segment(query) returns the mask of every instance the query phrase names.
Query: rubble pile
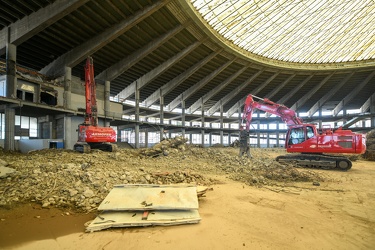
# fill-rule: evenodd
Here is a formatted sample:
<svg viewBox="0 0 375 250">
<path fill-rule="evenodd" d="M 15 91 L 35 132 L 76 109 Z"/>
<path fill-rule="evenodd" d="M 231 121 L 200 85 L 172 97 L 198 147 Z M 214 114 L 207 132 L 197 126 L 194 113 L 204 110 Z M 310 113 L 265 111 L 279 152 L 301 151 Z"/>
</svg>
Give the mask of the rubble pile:
<svg viewBox="0 0 375 250">
<path fill-rule="evenodd" d="M 365 153 L 364 156 L 365 159 L 371 161 L 375 161 L 375 130 L 372 130 L 366 134 L 366 148 L 367 148 Z"/>
<path fill-rule="evenodd" d="M 120 149 L 116 152 L 105 152 L 94 150 L 88 154 L 82 154 L 71 150 L 53 149 L 45 149 L 24 154 L 0 150 L 0 167 L 13 170 L 0 175 L 0 207 L 10 207 L 15 204 L 25 202 L 36 202 L 47 208 L 52 206 L 57 207 L 71 207 L 85 212 L 95 210 L 113 187 L 119 184 L 169 184 L 186 183 L 209 186 L 219 182 L 215 175 L 223 176 L 252 185 L 270 185 L 274 182 L 307 181 L 321 181 L 322 178 L 310 171 L 281 165 L 274 160 L 268 153 L 277 153 L 272 149 L 255 149 L 251 151 L 253 158 L 238 158 L 238 149 L 220 147 L 202 148 L 186 145 L 186 139 L 180 137 L 172 139 L 166 139 L 149 149 Z"/>
<path fill-rule="evenodd" d="M 171 150 L 175 152 L 180 151 L 184 151 L 186 147 L 186 142 L 188 141 L 185 137 L 179 136 L 176 137 L 171 139 L 165 139 L 151 148 L 143 149 L 140 152 L 142 155 L 154 157 L 160 156 L 162 155 L 167 156 Z"/>
</svg>

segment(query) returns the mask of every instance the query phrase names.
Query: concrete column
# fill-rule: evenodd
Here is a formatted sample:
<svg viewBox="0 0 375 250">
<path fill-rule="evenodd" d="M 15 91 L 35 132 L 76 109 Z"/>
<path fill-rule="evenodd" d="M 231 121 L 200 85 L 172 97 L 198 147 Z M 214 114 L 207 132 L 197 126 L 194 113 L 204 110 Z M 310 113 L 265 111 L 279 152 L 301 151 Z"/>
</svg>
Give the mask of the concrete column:
<svg viewBox="0 0 375 250">
<path fill-rule="evenodd" d="M 8 43 L 7 42 L 6 49 L 6 97 L 11 98 L 16 98 L 17 94 L 17 86 L 16 67 L 16 50 L 17 50 L 15 45 Z"/>
<path fill-rule="evenodd" d="M 4 116 L 5 114 L 5 132 L 4 149 L 7 150 L 14 151 L 15 149 L 15 142 L 14 138 L 15 134 L 15 110 L 16 109 L 7 107 L 6 106 Z"/>
<path fill-rule="evenodd" d="M 160 139 L 161 141 L 164 137 L 164 98 L 162 94 L 162 90 L 160 88 Z"/>
<path fill-rule="evenodd" d="M 71 100 L 71 87 L 72 71 L 71 67 L 65 67 L 64 70 L 65 70 L 64 77 L 64 89 L 63 100 L 64 98 L 63 107 L 66 109 L 72 109 Z"/>
<path fill-rule="evenodd" d="M 145 133 L 145 148 L 148 148 L 148 131 L 146 128 Z"/>
<path fill-rule="evenodd" d="M 223 119 L 224 121 L 223 112 L 224 114 L 223 109 L 223 105 L 221 101 L 219 102 L 221 102 L 220 109 L 220 144 L 223 145 L 224 145 L 224 141 L 223 136 L 224 138 L 223 131 L 224 127 L 223 122 L 224 124 Z"/>
<path fill-rule="evenodd" d="M 346 117 L 347 113 L 347 109 L 345 108 L 343 108 L 343 115 L 344 119 L 342 121 L 344 125 L 347 121 Z M 335 123 L 335 127 L 337 127 L 337 123 Z"/>
<path fill-rule="evenodd" d="M 322 127 L 322 110 L 323 109 L 319 108 L 319 121 L 318 125 L 321 130 Z"/>
<path fill-rule="evenodd" d="M 276 125 L 276 146 L 279 147 L 280 147 L 280 140 L 279 142 L 280 138 L 279 126 L 279 122 L 277 120 Z"/>
<path fill-rule="evenodd" d="M 186 128 L 185 119 L 185 101 L 183 100 L 181 100 L 182 110 L 182 114 L 180 115 L 182 115 L 181 119 L 182 125 L 182 136 L 185 137 L 185 126 Z"/>
<path fill-rule="evenodd" d="M 138 87 L 138 83 L 136 81 L 135 100 L 135 123 L 136 121 L 135 130 L 135 148 L 139 148 L 140 147 L 139 140 L 139 134 L 140 130 L 139 125 L 139 116 L 140 110 L 139 106 L 140 92 Z"/>
<path fill-rule="evenodd" d="M 370 113 L 375 114 L 375 95 L 372 95 L 371 98 L 370 109 Z M 374 128 L 375 128 L 375 117 L 371 117 L 371 127 Z"/>
<path fill-rule="evenodd" d="M 259 149 L 261 145 L 260 144 L 260 121 L 257 121 L 257 131 L 258 129 L 257 136 L 257 146 Z"/>
<path fill-rule="evenodd" d="M 269 125 L 267 122 L 267 148 L 271 147 L 270 146 L 270 134 L 269 129 Z"/>
<path fill-rule="evenodd" d="M 204 147 L 205 139 L 205 135 L 204 128 L 205 124 L 204 109 L 204 105 L 203 98 L 201 98 L 201 129 L 202 127 L 201 132 L 201 141 L 202 147 Z"/>
<path fill-rule="evenodd" d="M 72 127 L 71 116 L 65 116 L 64 119 L 64 148 L 67 149 L 73 149 L 74 142 L 73 144 L 72 140 L 72 132 L 73 134 Z"/>
<path fill-rule="evenodd" d="M 104 101 L 104 107 L 105 121 L 105 126 L 108 127 L 110 126 L 110 122 L 108 118 L 109 117 L 111 116 L 109 112 L 110 110 L 110 81 L 105 81 Z"/>
<path fill-rule="evenodd" d="M 57 138 L 57 133 L 56 128 L 57 124 L 56 119 L 52 116 L 48 116 L 48 118 L 51 122 L 50 123 L 50 138 Z"/>
<path fill-rule="evenodd" d="M 238 116 L 239 124 L 242 125 L 242 112 L 241 105 L 242 104 L 238 103 Z"/>
</svg>

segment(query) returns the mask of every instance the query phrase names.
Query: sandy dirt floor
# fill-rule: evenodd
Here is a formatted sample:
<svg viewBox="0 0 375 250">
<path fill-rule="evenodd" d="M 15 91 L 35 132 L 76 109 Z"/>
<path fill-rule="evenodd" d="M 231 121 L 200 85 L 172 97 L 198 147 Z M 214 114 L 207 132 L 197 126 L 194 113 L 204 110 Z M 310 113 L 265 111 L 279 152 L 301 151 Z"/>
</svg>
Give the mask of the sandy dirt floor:
<svg viewBox="0 0 375 250">
<path fill-rule="evenodd" d="M 363 161 L 356 161 L 348 172 L 316 170 L 330 180 L 320 183 L 319 187 L 310 183 L 296 183 L 286 186 L 264 186 L 260 188 L 233 181 L 223 175 L 211 176 L 222 182 L 212 186 L 213 190 L 207 192 L 205 197 L 199 199 L 199 212 L 202 219 L 199 224 L 162 227 L 163 226 L 113 229 L 90 233 L 85 233 L 84 223 L 96 217 L 95 213 L 82 214 L 54 208 L 44 209 L 35 204 L 27 204 L 8 210 L 0 208 L 0 249 L 129 249 L 279 249 L 375 249 L 375 162 Z"/>
</svg>

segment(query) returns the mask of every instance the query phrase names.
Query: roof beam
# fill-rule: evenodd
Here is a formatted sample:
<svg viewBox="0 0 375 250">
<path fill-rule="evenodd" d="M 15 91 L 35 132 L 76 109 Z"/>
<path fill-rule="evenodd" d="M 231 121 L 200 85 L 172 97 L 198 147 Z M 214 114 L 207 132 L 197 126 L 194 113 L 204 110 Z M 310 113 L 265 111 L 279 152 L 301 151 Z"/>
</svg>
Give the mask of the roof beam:
<svg viewBox="0 0 375 250">
<path fill-rule="evenodd" d="M 282 104 L 284 103 L 296 93 L 315 75 L 313 73 L 312 75 L 310 75 L 302 82 L 296 87 L 292 90 L 286 95 L 280 99 L 279 99 L 277 103 Z"/>
<path fill-rule="evenodd" d="M 116 98 L 121 101 L 122 101 L 126 100 L 129 96 L 133 95 L 137 89 L 141 89 L 158 76 L 167 70 L 174 65 L 174 64 L 196 48 L 202 43 L 198 41 L 197 41 L 176 55 L 157 67 L 141 77 L 132 83 L 119 93 L 115 98 Z"/>
<path fill-rule="evenodd" d="M 72 12 L 89 1 L 90 0 L 58 0 L 51 4 L 9 25 L 8 28 L 5 28 L 0 31 L 0 55 L 5 54 L 5 47 L 7 42 L 11 43 L 15 45 L 19 45 L 46 28 L 58 20 Z M 7 33 L 10 28 L 10 34 Z"/>
<path fill-rule="evenodd" d="M 263 73 L 263 70 L 261 70 L 259 71 L 246 81 L 233 90 L 228 94 L 224 97 L 218 102 L 208 110 L 208 114 L 211 115 L 212 115 L 219 109 L 221 105 L 224 105 L 232 99 L 238 94 L 257 77 L 262 73 Z"/>
<path fill-rule="evenodd" d="M 230 83 L 234 80 L 247 69 L 247 67 L 243 67 L 243 68 L 239 70 L 235 73 L 229 77 L 223 82 L 218 85 L 213 89 L 211 90 L 202 97 L 203 101 L 204 104 L 224 88 Z M 202 100 L 197 100 L 194 104 L 190 106 L 189 111 L 191 113 L 192 113 L 198 109 L 201 105 L 202 104 Z"/>
<path fill-rule="evenodd" d="M 320 98 L 318 102 L 316 102 L 314 106 L 308 111 L 308 116 L 309 118 L 313 116 L 317 110 L 318 111 L 330 98 L 344 86 L 354 74 L 354 72 L 353 72 L 350 74 L 342 81 L 333 88 L 322 97 Z"/>
<path fill-rule="evenodd" d="M 243 98 L 234 104 L 232 107 L 228 109 L 227 113 L 226 117 L 227 115 L 227 118 L 231 117 L 235 112 L 239 110 L 244 103 L 246 98 L 245 96 L 244 98 Z"/>
<path fill-rule="evenodd" d="M 270 77 L 263 83 L 257 87 L 254 91 L 251 92 L 252 95 L 256 95 L 265 87 L 275 78 L 279 75 L 280 72 L 278 71 Z M 235 113 L 238 109 L 240 107 L 243 105 L 248 95 L 247 93 L 243 98 L 229 109 L 227 113 L 227 117 L 229 117 Z"/>
<path fill-rule="evenodd" d="M 210 74 L 194 85 L 175 98 L 168 106 L 168 110 L 172 111 L 174 109 L 183 101 L 184 101 L 190 97 L 195 93 L 202 87 L 223 71 L 226 68 L 235 60 L 233 59 L 224 64 Z"/>
<path fill-rule="evenodd" d="M 107 81 L 111 81 L 116 78 L 128 69 L 141 60 L 150 53 L 179 32 L 184 29 L 184 25 L 179 25 L 165 34 L 161 35 L 160 37 L 152 41 L 135 52 L 127 57 L 124 58 L 102 72 L 96 76 L 96 80 Z"/>
<path fill-rule="evenodd" d="M 165 1 L 159 1 L 154 4 L 143 9 L 137 12 L 132 16 L 127 19 L 125 19 L 89 40 L 74 48 L 58 58 L 54 61 L 42 69 L 40 73 L 50 76 L 59 76 L 64 74 L 64 66 L 73 67 L 82 61 L 88 56 L 106 45 L 143 20 L 157 11 L 164 6 L 170 1 L 167 0 Z"/>
<path fill-rule="evenodd" d="M 296 75 L 297 74 L 292 74 L 294 75 L 291 75 L 285 80 L 280 84 L 279 84 L 277 88 L 276 88 L 268 94 L 265 96 L 269 99 L 273 99 L 271 98 L 276 94 L 290 82 Z"/>
<path fill-rule="evenodd" d="M 373 72 L 369 75 L 367 77 L 364 81 L 357 86 L 342 100 L 340 102 L 334 109 L 332 112 L 333 117 L 334 116 L 337 116 L 339 112 L 343 109 L 345 105 L 351 101 L 358 93 L 361 89 L 363 89 L 368 82 L 374 77 L 375 73 L 375 71 L 371 71 Z"/>
<path fill-rule="evenodd" d="M 296 110 L 304 104 L 309 99 L 325 84 L 334 74 L 333 72 L 332 74 L 328 75 L 318 84 L 312 89 L 308 92 L 302 97 L 298 99 L 298 101 L 293 104 L 291 108 L 292 110 Z"/>
<path fill-rule="evenodd" d="M 160 90 L 163 95 L 164 96 L 170 92 L 173 89 L 183 82 L 190 76 L 193 74 L 204 65 L 207 63 L 223 50 L 219 50 L 219 51 L 211 53 L 211 54 L 191 67 L 187 70 L 170 81 L 157 90 L 153 93 L 147 98 L 145 100 L 142 104 L 143 104 L 147 107 L 149 107 L 155 103 L 160 97 Z"/>
</svg>

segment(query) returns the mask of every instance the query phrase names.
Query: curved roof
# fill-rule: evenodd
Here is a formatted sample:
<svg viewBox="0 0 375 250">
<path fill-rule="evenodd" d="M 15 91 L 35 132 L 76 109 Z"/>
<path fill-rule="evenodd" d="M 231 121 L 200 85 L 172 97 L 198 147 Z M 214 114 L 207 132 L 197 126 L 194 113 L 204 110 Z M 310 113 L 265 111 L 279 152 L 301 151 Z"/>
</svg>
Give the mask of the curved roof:
<svg viewBox="0 0 375 250">
<path fill-rule="evenodd" d="M 9 42 L 15 45 L 17 52 L 17 64 L 34 70 L 53 78 L 65 75 L 65 68 L 70 68 L 73 76 L 84 79 L 83 66 L 88 55 L 93 56 L 97 83 L 110 82 L 110 96 L 120 101 L 135 102 L 137 94 L 143 109 L 156 105 L 164 105 L 164 111 L 171 111 L 184 106 L 188 114 L 196 111 L 204 111 L 207 117 L 217 120 L 214 114 L 221 110 L 229 116 L 239 111 L 246 96 L 250 93 L 283 104 L 299 112 L 306 112 L 311 116 L 320 111 L 332 111 L 332 115 L 338 119 L 343 119 L 340 113 L 347 109 L 359 109 L 363 112 L 374 112 L 375 88 L 375 58 L 369 58 L 359 61 L 332 63 L 303 63 L 282 61 L 251 53 L 229 41 L 213 30 L 194 8 L 193 4 L 188 0 L 37 0 L 31 1 L 11 0 L 3 0 L 0 10 L 0 75 L 5 73 L 5 68 L 1 66 L 6 57 L 6 46 Z M 354 41 L 345 48 L 349 51 L 359 51 L 356 46 L 361 46 Z M 259 22 L 258 31 L 262 32 L 268 27 L 266 23 Z M 351 1 L 326 0 L 314 2 L 344 2 L 349 6 Z M 255 1 L 260 5 L 259 10 L 265 11 L 265 1 Z M 285 3 L 290 5 L 296 1 L 275 1 L 275 4 Z M 124 109 L 124 114 L 134 114 L 134 109 Z M 309 5 L 310 1 L 299 1 L 303 7 Z M 369 6 L 370 2 L 363 0 L 358 6 L 363 2 Z M 152 115 L 157 116 L 160 114 L 156 111 Z M 357 29 L 349 29 L 353 32 Z"/>
<path fill-rule="evenodd" d="M 342 0 L 338 1 L 294 0 L 259 0 L 255 1 L 241 0 L 191 0 L 192 3 L 209 25 L 234 44 L 248 51 L 264 57 L 290 62 L 313 63 L 329 63 L 375 59 L 375 0 Z"/>
</svg>

